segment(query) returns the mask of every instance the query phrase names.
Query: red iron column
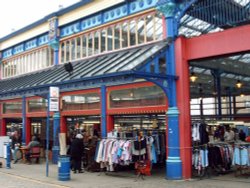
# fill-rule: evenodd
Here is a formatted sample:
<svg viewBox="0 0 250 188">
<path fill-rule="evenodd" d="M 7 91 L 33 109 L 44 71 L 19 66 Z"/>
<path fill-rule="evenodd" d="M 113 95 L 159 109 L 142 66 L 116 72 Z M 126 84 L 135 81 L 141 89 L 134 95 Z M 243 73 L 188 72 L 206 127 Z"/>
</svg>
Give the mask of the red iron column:
<svg viewBox="0 0 250 188">
<path fill-rule="evenodd" d="M 180 150 L 181 154 L 182 166 L 183 171 L 182 171 L 184 180 L 185 179 L 187 179 L 191 178 L 192 165 L 191 160 L 191 134 L 190 111 L 190 93 L 189 70 L 189 65 L 186 56 L 186 40 L 184 37 L 180 37 L 176 40 L 175 45 L 176 69 L 176 73 L 179 78 L 177 81 L 177 105 L 180 113 L 179 116 L 180 138 Z"/>
</svg>

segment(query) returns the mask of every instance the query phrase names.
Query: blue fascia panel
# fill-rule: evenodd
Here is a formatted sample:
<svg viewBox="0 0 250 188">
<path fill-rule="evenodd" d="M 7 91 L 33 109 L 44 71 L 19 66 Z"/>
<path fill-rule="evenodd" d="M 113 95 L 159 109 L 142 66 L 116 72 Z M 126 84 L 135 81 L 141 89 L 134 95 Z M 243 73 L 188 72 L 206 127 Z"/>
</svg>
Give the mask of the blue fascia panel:
<svg viewBox="0 0 250 188">
<path fill-rule="evenodd" d="M 103 17 L 104 22 L 107 22 L 115 20 L 119 18 L 121 18 L 128 15 L 128 12 L 127 5 L 123 5 L 121 6 L 120 6 L 111 10 L 105 11 L 104 14 L 104 19 Z"/>
<path fill-rule="evenodd" d="M 20 44 L 16 46 L 13 48 L 13 55 L 20 53 L 24 51 L 24 44 Z"/>
<path fill-rule="evenodd" d="M 130 7 L 130 13 L 134 13 L 144 10 L 154 7 L 158 1 L 159 0 L 138 0 L 140 1 L 136 1 L 131 3 L 129 9 Z"/>
<path fill-rule="evenodd" d="M 30 40 L 25 43 L 25 50 L 27 50 L 37 47 L 37 38 Z"/>
<path fill-rule="evenodd" d="M 2 56 L 2 58 L 7 58 L 13 55 L 12 48 L 10 48 L 8 49 L 3 51 Z"/>
<path fill-rule="evenodd" d="M 47 44 L 49 40 L 48 39 L 48 34 L 45 34 L 39 37 L 38 38 L 38 46 L 45 44 Z"/>
</svg>

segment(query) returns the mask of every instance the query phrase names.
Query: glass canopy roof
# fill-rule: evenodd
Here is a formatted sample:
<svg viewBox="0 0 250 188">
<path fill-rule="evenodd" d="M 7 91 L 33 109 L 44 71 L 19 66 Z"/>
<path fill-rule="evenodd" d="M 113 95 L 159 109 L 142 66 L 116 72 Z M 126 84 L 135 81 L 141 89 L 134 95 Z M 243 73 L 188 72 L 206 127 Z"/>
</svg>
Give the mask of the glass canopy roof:
<svg viewBox="0 0 250 188">
<path fill-rule="evenodd" d="M 250 0 L 199 0 L 192 4 L 181 19 L 179 26 L 179 35 L 183 35 L 188 38 L 190 38 L 208 33 L 218 32 L 238 26 L 245 25 L 250 23 Z M 248 83 L 250 80 L 250 53 L 244 53 L 220 58 L 216 58 L 198 61 L 194 61 L 190 62 L 190 71 L 193 71 L 198 77 L 197 83 L 191 83 L 191 97 L 198 97 L 197 84 L 202 85 L 204 93 L 208 96 L 213 95 L 216 88 L 216 84 L 214 79 L 213 72 L 216 71 L 220 73 L 222 95 L 226 95 L 229 87 L 233 94 L 237 95 L 239 91 L 235 86 L 236 82 L 239 80 L 244 84 L 240 92 L 245 92 L 246 94 L 250 94 L 250 84 Z M 186 4 L 190 3 L 190 1 L 186 0 Z"/>
</svg>

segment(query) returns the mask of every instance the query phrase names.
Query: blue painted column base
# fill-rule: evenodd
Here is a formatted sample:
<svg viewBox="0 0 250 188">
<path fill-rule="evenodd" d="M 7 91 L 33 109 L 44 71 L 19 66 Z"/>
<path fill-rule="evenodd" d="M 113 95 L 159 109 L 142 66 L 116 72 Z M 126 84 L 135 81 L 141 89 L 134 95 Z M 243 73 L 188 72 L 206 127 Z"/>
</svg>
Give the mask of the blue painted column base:
<svg viewBox="0 0 250 188">
<path fill-rule="evenodd" d="M 53 164 L 57 164 L 58 162 L 59 154 L 59 150 L 60 152 L 59 146 L 53 146 L 52 149 L 52 162 Z"/>
<path fill-rule="evenodd" d="M 11 154 L 10 143 L 7 143 L 6 146 L 5 150 L 6 148 L 6 169 L 10 169 L 11 167 Z"/>
<path fill-rule="evenodd" d="M 166 179 L 173 180 L 181 180 L 182 178 L 182 162 L 179 157 L 168 157 L 168 159 L 166 161 Z"/>
</svg>

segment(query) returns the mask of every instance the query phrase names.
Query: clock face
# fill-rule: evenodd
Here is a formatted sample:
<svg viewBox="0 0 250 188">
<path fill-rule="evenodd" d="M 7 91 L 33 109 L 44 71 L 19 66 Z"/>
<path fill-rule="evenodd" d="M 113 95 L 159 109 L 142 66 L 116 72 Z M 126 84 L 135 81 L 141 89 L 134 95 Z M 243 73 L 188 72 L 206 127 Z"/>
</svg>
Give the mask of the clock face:
<svg viewBox="0 0 250 188">
<path fill-rule="evenodd" d="M 55 34 L 55 28 L 56 30 L 55 25 L 56 25 L 56 21 L 57 20 L 53 19 L 51 21 L 50 19 L 49 26 L 49 35 L 51 39 L 54 38 Z"/>
</svg>

